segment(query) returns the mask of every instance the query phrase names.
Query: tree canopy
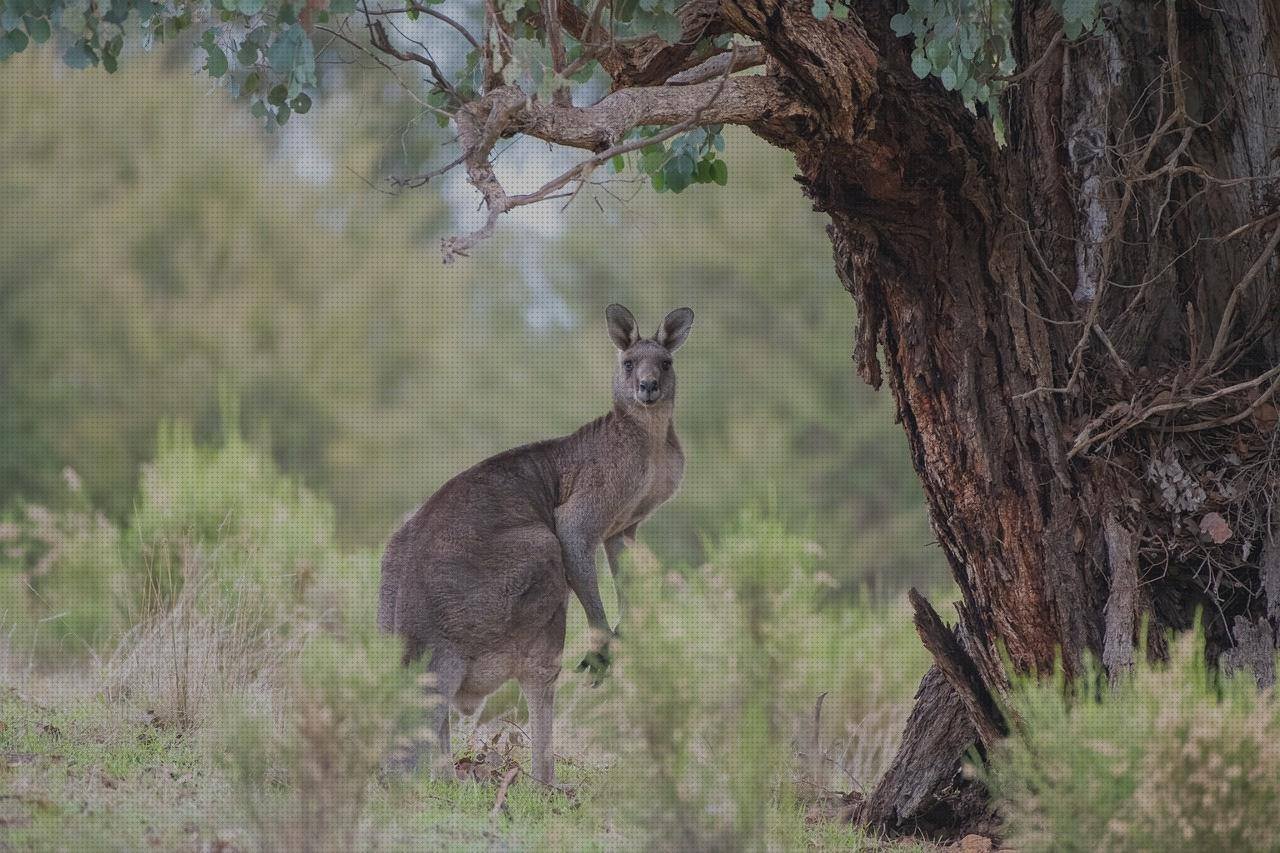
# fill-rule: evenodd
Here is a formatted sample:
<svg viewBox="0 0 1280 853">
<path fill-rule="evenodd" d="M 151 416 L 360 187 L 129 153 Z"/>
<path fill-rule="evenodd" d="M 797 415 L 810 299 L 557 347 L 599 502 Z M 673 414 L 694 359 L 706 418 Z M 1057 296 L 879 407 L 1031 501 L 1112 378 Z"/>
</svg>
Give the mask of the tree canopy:
<svg viewBox="0 0 1280 853">
<path fill-rule="evenodd" d="M 610 176 L 630 169 L 643 175 L 656 191 L 678 193 L 692 184 L 726 184 L 730 173 L 722 130 L 725 123 L 763 128 L 798 122 L 809 109 L 792 92 L 795 82 L 770 72 L 764 50 L 751 39 L 758 25 L 747 10 L 710 0 L 493 0 L 464 5 L 435 0 L 204 0 L 156 3 L 150 0 L 0 0 L 0 60 L 48 42 L 71 68 L 98 66 L 113 74 L 136 49 L 177 42 L 192 45 L 203 58 L 203 70 L 256 117 L 276 126 L 308 113 L 346 67 L 377 67 L 406 92 L 418 112 L 413 119 L 452 128 L 453 150 L 432 170 L 387 176 L 397 188 L 417 188 L 453 168 L 462 168 L 487 207 L 488 217 L 479 229 L 443 240 L 444 260 L 454 259 L 491 234 L 503 212 L 552 199 L 571 200 L 585 191 L 609 192 Z M 913 40 L 911 69 L 920 77 L 936 75 L 946 89 L 959 92 L 970 109 L 986 113 L 1015 68 L 1009 41 L 1011 0 L 913 0 L 889 22 L 895 35 Z M 494 173 L 494 152 L 499 140 L 521 134 L 589 154 L 530 192 L 510 192 Z M 1098 25 L 1101 0 L 1054 0 L 1069 40 Z M 829 17 L 850 25 L 848 0 L 807 0 L 788 10 L 815 25 Z"/>
</svg>

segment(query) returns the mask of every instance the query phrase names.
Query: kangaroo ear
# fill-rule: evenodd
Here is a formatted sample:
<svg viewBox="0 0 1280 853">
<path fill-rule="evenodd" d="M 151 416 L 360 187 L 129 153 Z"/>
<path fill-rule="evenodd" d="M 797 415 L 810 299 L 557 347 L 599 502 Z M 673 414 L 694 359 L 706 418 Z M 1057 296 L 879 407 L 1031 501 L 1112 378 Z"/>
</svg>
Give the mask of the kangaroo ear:
<svg viewBox="0 0 1280 853">
<path fill-rule="evenodd" d="M 674 310 L 668 314 L 654 336 L 654 340 L 669 351 L 674 352 L 685 342 L 693 324 L 694 316 L 693 311 L 685 306 Z"/>
<path fill-rule="evenodd" d="M 640 340 L 640 335 L 636 321 L 631 312 L 623 306 L 618 304 L 611 304 L 606 309 L 607 324 L 609 335 L 619 350 L 625 351 Z"/>
</svg>

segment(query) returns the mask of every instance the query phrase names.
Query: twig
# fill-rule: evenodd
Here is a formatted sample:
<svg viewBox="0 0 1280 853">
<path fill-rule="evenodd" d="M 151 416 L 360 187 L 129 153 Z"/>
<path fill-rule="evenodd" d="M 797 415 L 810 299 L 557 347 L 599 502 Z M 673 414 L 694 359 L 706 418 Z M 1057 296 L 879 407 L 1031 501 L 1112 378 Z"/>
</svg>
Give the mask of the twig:
<svg viewBox="0 0 1280 853">
<path fill-rule="evenodd" d="M 366 26 L 370 34 L 370 40 L 373 47 L 384 53 L 402 61 L 412 61 L 427 66 L 437 86 L 459 101 L 463 100 L 442 70 L 430 57 L 411 51 L 402 51 L 392 45 L 381 21 L 372 19 L 368 14 L 367 4 L 362 4 Z"/>
<path fill-rule="evenodd" d="M 379 9 L 366 12 L 371 16 L 384 16 L 400 14 L 410 11 L 426 15 L 441 21 L 452 27 L 465 37 L 472 46 L 479 49 L 480 43 L 463 25 L 449 16 L 437 11 L 430 7 L 415 2 L 411 2 L 402 8 L 392 9 Z"/>
<path fill-rule="evenodd" d="M 1224 308 L 1214 342 L 1208 357 L 1197 372 L 1197 379 L 1203 378 L 1213 367 L 1221 355 L 1231 331 L 1235 310 L 1244 291 L 1270 261 L 1280 243 L 1280 224 L 1272 232 L 1271 236 L 1261 253 L 1233 289 Z"/>
<path fill-rule="evenodd" d="M 496 818 L 499 812 L 505 812 L 509 814 L 506 804 L 508 790 L 510 786 L 521 772 L 520 766 L 516 763 L 507 772 L 501 782 L 497 791 L 494 805 L 490 813 L 490 819 Z"/>
<path fill-rule="evenodd" d="M 466 161 L 472 152 L 468 150 L 448 163 L 429 172 L 408 178 L 391 178 L 391 182 L 397 187 L 413 189 L 419 188 L 425 185 L 431 180 L 444 174 Z"/>
</svg>

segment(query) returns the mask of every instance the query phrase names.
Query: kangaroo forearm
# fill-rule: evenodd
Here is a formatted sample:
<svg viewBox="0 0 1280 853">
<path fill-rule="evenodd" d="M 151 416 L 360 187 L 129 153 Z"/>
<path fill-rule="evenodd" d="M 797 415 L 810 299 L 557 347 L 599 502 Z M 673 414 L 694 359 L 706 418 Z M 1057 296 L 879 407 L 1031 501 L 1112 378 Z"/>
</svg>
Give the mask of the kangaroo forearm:
<svg viewBox="0 0 1280 853">
<path fill-rule="evenodd" d="M 568 584 L 583 606 L 590 627 L 607 632 L 608 626 L 597 577 L 594 550 L 584 552 L 576 549 L 572 551 L 566 550 L 566 569 Z"/>
</svg>

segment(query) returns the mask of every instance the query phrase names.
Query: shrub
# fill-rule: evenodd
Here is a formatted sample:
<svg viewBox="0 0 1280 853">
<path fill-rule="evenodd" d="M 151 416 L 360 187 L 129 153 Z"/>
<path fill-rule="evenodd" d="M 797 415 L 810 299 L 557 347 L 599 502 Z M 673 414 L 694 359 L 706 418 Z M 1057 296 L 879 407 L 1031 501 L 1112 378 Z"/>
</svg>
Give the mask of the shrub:
<svg viewBox="0 0 1280 853">
<path fill-rule="evenodd" d="M 60 664 L 78 660 L 105 647 L 128 623 L 128 579 L 122 552 L 120 531 L 103 516 L 92 511 L 80 492 L 78 478 L 68 469 L 64 474 L 70 493 L 66 508 L 56 511 L 30 503 L 0 521 L 0 567 L 6 587 L 0 621 L 14 628 L 13 644 L 20 649 L 35 651 L 42 662 Z"/>
<path fill-rule="evenodd" d="M 1075 686 L 1020 680 L 1012 692 L 1010 709 L 1020 722 L 1016 733 L 995 752 L 987 779 L 1006 817 L 1010 844 L 1021 850 L 1089 851 L 1166 849 L 1183 850 L 1273 850 L 1280 847 L 1280 828 L 1273 819 L 1280 802 L 1280 711 L 1271 692 L 1259 693 L 1251 674 L 1222 675 L 1210 669 L 1205 660 L 1203 635 L 1198 631 L 1173 642 L 1168 665 L 1139 664 L 1133 672 L 1109 687 L 1101 668 L 1093 662 Z"/>
<path fill-rule="evenodd" d="M 789 843 L 803 811 L 796 801 L 865 774 L 868 785 L 879 772 L 879 754 L 849 746 L 861 736 L 879 745 L 897 738 L 904 712 L 879 716 L 871 733 L 858 732 L 864 717 L 879 703 L 896 707 L 908 700 L 928 665 L 907 617 L 896 608 L 862 606 L 851 612 L 821 606 L 833 584 L 815 569 L 816 547 L 767 513 L 747 512 L 708 548 L 709 560 L 699 570 L 685 574 L 667 571 L 642 547 L 631 549 L 622 576 L 629 607 L 618 639 L 615 668 L 594 706 L 597 741 L 618 760 L 608 779 L 613 794 L 604 798 L 649 846 L 664 849 L 760 849 Z M 869 676 L 897 654 L 903 659 L 887 682 Z M 821 731 L 814 733 L 814 702 L 827 693 Z M 832 745 L 844 742 L 846 749 L 833 755 Z"/>
<path fill-rule="evenodd" d="M 145 568 L 148 591 L 162 602 L 172 597 L 186 576 L 202 566 L 217 566 L 225 581 L 252 582 L 262 595 L 286 608 L 299 600 L 317 577 L 332 569 L 338 558 L 334 542 L 334 513 L 332 507 L 278 471 L 273 463 L 249 446 L 233 429 L 226 434 L 218 448 L 197 447 L 189 428 L 181 424 L 165 424 L 160 427 L 155 460 L 143 467 L 139 504 L 131 520 L 129 542 L 132 558 Z M 224 423 L 236 423 L 233 416 L 224 415 Z"/>
<path fill-rule="evenodd" d="M 399 643 L 370 629 L 343 636 L 316 629 L 286 668 L 282 685 L 271 694 L 243 694 L 223 703 L 215 729 L 213 750 L 254 829 L 260 849 L 310 851 L 349 849 L 355 847 L 368 786 L 397 734 L 422 710 L 410 672 L 399 664 Z"/>
</svg>

